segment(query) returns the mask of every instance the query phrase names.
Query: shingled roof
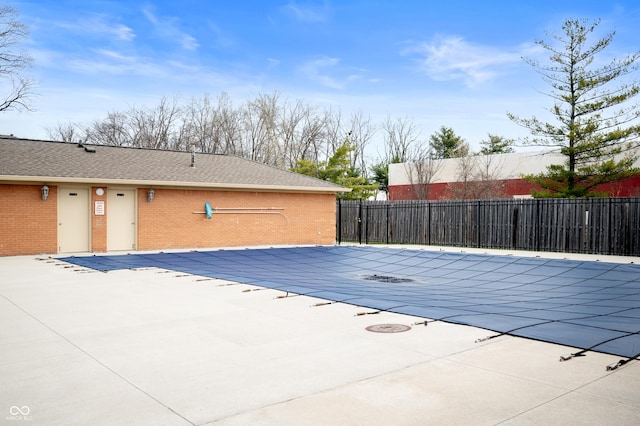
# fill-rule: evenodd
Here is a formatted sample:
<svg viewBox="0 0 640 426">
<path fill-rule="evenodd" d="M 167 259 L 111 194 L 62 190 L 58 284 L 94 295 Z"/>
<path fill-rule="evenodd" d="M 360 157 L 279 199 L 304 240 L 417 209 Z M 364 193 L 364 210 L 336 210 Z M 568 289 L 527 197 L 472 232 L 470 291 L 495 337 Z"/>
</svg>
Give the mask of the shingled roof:
<svg viewBox="0 0 640 426">
<path fill-rule="evenodd" d="M 307 176 L 287 171 L 242 158 L 225 155 L 195 153 L 195 166 L 192 167 L 192 153 L 184 152 L 70 143 L 0 137 L 0 181 L 13 181 L 50 183 L 87 183 L 195 187 L 230 189 L 335 193 L 349 190 L 335 184 Z"/>
</svg>

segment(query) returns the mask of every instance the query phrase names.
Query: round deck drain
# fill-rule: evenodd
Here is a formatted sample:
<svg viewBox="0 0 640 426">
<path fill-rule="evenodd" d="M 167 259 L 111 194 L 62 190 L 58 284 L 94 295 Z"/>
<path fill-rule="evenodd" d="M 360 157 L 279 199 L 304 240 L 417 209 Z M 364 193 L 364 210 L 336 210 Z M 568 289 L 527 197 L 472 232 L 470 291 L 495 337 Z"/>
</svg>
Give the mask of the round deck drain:
<svg viewBox="0 0 640 426">
<path fill-rule="evenodd" d="M 404 332 L 410 330 L 412 327 L 400 324 L 378 324 L 376 325 L 372 325 L 366 328 L 367 332 L 368 331 L 379 333 L 395 333 Z"/>
</svg>

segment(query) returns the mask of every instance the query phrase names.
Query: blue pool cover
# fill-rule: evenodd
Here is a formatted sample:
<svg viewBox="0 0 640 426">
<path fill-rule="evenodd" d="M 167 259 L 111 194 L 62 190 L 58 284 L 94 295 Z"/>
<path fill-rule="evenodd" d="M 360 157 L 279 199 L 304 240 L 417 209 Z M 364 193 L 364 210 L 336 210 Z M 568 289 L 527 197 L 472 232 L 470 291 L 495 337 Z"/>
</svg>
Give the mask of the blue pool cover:
<svg viewBox="0 0 640 426">
<path fill-rule="evenodd" d="M 378 310 L 479 327 L 501 333 L 632 358 L 640 354 L 640 265 L 444 252 L 362 246 L 319 246 L 312 247 L 203 251 L 172 253 L 66 257 L 59 260 L 102 271 L 137 268 L 156 267 L 202 276 L 255 285 Z"/>
</svg>

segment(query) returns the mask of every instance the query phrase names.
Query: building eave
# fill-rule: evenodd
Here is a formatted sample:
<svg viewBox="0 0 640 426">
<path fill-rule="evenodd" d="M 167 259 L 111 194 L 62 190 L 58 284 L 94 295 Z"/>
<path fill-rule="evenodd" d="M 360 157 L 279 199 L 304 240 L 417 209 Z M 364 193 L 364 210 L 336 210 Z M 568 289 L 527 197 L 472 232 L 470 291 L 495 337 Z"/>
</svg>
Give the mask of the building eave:
<svg viewBox="0 0 640 426">
<path fill-rule="evenodd" d="M 334 188 L 324 187 L 291 186 L 269 185 L 241 184 L 201 182 L 165 181 L 147 180 L 135 180 L 100 178 L 85 178 L 42 176 L 26 176 L 0 175 L 0 183 L 23 183 L 46 184 L 76 184 L 104 186 L 111 185 L 147 187 L 173 187 L 201 189 L 212 189 L 234 191 L 282 192 L 315 193 L 335 194 L 340 193 L 351 192 L 351 188 L 338 187 Z"/>
</svg>

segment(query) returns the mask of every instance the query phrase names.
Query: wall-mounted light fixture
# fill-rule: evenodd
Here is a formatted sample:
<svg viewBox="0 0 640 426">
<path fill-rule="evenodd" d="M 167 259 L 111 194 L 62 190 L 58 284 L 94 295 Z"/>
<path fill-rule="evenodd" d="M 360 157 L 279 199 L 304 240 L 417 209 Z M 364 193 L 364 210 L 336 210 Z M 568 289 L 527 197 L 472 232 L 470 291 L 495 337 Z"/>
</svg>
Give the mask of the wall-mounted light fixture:
<svg viewBox="0 0 640 426">
<path fill-rule="evenodd" d="M 43 201 L 46 201 L 48 197 L 49 191 L 49 187 L 46 185 L 45 185 L 41 187 L 41 196 Z"/>
<path fill-rule="evenodd" d="M 154 191 L 151 187 L 150 189 L 148 189 L 147 197 L 147 201 L 150 202 L 154 199 Z"/>
</svg>

